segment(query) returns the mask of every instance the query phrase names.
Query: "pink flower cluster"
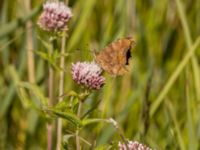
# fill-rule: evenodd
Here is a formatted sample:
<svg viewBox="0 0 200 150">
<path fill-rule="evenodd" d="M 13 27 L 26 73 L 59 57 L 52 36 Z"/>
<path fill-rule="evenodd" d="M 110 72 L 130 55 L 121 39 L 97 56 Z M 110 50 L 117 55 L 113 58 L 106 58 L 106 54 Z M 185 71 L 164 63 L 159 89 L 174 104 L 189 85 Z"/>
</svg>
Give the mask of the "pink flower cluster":
<svg viewBox="0 0 200 150">
<path fill-rule="evenodd" d="M 71 17 L 72 17 L 72 13 L 69 7 L 64 4 L 63 2 L 49 1 L 50 2 L 46 2 L 43 6 L 43 11 L 38 20 L 38 23 L 39 27 L 46 31 L 56 32 L 59 31 L 67 30 L 67 24 Z"/>
<path fill-rule="evenodd" d="M 152 150 L 152 149 L 136 141 L 128 141 L 128 146 L 129 150 Z M 122 144 L 120 141 L 118 145 L 119 146 L 119 150 L 127 150 L 125 144 Z"/>
<path fill-rule="evenodd" d="M 103 86 L 105 82 L 105 78 L 101 75 L 102 71 L 102 69 L 94 62 L 78 62 L 74 64 L 72 64 L 72 77 L 75 82 L 86 87 L 90 89 L 98 90 L 99 89 Z"/>
</svg>

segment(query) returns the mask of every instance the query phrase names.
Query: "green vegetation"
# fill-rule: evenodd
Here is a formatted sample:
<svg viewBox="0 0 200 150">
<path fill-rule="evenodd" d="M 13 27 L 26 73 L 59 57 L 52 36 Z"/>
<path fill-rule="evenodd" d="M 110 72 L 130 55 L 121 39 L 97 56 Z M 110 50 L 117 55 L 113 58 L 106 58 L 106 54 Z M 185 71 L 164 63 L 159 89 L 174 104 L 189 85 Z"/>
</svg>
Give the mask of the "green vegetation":
<svg viewBox="0 0 200 150">
<path fill-rule="evenodd" d="M 159 1 L 153 0 L 69 0 L 68 5 L 72 8 L 73 15 L 68 27 L 68 33 L 65 44 L 65 54 L 60 54 L 62 39 L 58 38 L 52 47 L 48 41 L 49 35 L 38 28 L 37 20 L 41 12 L 42 3 L 38 0 L 32 1 L 31 11 L 26 4 L 30 0 L 0 0 L 0 68 L 0 116 L 0 150 L 15 149 L 47 149 L 47 122 L 55 122 L 58 117 L 63 118 L 63 146 L 67 149 L 76 149 L 75 136 L 77 127 L 81 128 L 79 132 L 82 149 L 107 149 L 122 140 L 121 133 L 128 139 L 138 141 L 158 150 L 200 150 L 200 144 L 200 35 L 200 0 L 176 0 L 172 1 L 166 0 Z M 80 61 L 92 61 L 94 57 L 91 51 L 100 50 L 115 39 L 132 36 L 137 45 L 132 49 L 132 56 L 129 67 L 129 72 L 122 77 L 113 77 L 105 72 L 106 83 L 100 90 L 92 92 L 92 94 L 84 93 L 80 96 L 81 88 L 72 80 L 71 71 L 71 64 Z M 54 71 L 54 107 L 48 107 L 48 89 L 49 63 Z M 64 95 L 59 96 L 59 74 L 62 70 L 60 66 L 60 57 L 65 57 L 65 68 Z M 81 114 L 76 115 L 79 99 L 85 99 Z M 119 131 L 109 122 L 108 118 L 113 118 L 119 125 Z M 30 65 L 31 56 L 26 54 L 34 54 L 34 65 Z M 56 147 L 56 130 L 53 136 L 53 146 Z M 53 54 L 49 57 L 48 50 L 53 48 Z M 61 103 L 56 104 L 60 97 L 64 98 Z M 33 45 L 31 50 L 30 41 Z M 72 109 L 69 108 L 69 102 Z"/>
</svg>

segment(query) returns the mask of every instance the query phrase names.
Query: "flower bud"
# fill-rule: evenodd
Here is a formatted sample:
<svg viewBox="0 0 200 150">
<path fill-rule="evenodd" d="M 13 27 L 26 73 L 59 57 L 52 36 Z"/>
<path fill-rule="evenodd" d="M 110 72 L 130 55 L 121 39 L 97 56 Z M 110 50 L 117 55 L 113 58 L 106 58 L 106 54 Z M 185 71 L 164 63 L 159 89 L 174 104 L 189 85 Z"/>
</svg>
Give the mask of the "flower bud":
<svg viewBox="0 0 200 150">
<path fill-rule="evenodd" d="M 38 24 L 40 28 L 46 31 L 52 32 L 56 32 L 63 31 L 67 30 L 67 24 L 72 16 L 72 13 L 69 7 L 64 4 L 63 2 L 49 1 L 50 2 L 46 2 L 43 6 L 43 11 L 40 16 L 38 20 Z"/>
<path fill-rule="evenodd" d="M 130 150 L 152 150 L 152 149 L 136 141 L 128 141 L 127 145 L 129 149 Z M 120 150 L 127 150 L 126 145 L 121 143 L 120 141 L 118 145 L 119 149 Z"/>
<path fill-rule="evenodd" d="M 82 85 L 87 88 L 97 90 L 101 88 L 104 84 L 105 82 L 105 78 L 101 75 L 102 71 L 102 69 L 94 62 L 78 62 L 74 64 L 72 64 L 72 77 L 75 82 L 80 85 Z"/>
</svg>

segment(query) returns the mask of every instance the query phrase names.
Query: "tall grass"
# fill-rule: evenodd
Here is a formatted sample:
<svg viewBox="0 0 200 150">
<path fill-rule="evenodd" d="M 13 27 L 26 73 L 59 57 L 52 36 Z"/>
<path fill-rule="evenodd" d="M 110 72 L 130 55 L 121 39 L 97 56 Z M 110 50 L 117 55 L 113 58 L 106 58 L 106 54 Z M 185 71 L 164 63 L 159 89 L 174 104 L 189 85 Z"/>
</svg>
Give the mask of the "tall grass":
<svg viewBox="0 0 200 150">
<path fill-rule="evenodd" d="M 89 117 L 100 118 L 115 118 L 127 139 L 140 141 L 158 150 L 167 149 L 196 150 L 200 149 L 200 47 L 200 25 L 199 12 L 200 4 L 199 0 L 188 1 L 184 0 L 167 1 L 167 0 L 160 1 L 152 0 L 141 1 L 127 0 L 103 0 L 99 1 L 95 0 L 69 0 L 69 5 L 73 11 L 73 18 L 70 23 L 66 43 L 65 52 L 70 54 L 65 60 L 65 71 L 64 93 L 68 92 L 73 89 L 78 91 L 79 87 L 72 81 L 70 72 L 71 63 L 81 60 L 92 60 L 93 56 L 90 50 L 99 50 L 115 39 L 131 36 L 135 39 L 136 45 L 132 50 L 132 57 L 129 68 L 129 72 L 125 75 L 121 77 L 111 77 L 106 73 L 106 85 L 98 92 L 93 93 L 86 101 L 83 110 L 94 108 Z M 24 88 L 19 88 L 18 83 L 29 80 L 28 73 L 27 62 L 31 59 L 26 55 L 30 48 L 27 44 L 29 40 L 33 40 L 33 50 L 36 51 L 46 52 L 46 44 L 40 40 L 48 37 L 39 30 L 36 24 L 39 13 L 41 9 L 41 1 L 35 0 L 31 5 L 31 10 L 27 11 L 23 1 L 11 0 L 2 0 L 0 3 L 0 58 L 0 90 L 0 149 L 45 149 L 47 144 L 46 141 L 46 120 L 43 114 L 38 113 L 37 109 L 33 109 L 32 101 L 40 106 L 38 99 L 44 99 L 43 95 L 47 96 L 48 86 L 47 88 L 48 76 L 47 61 L 38 54 L 33 52 L 35 63 L 35 82 L 37 86 L 32 87 L 26 84 L 20 85 L 33 90 L 36 94 L 28 93 Z M 116 130 L 112 125 L 104 123 L 95 123 L 87 126 L 78 133 L 81 135 L 80 142 L 84 145 L 81 149 L 88 149 L 93 146 L 96 147 L 116 143 L 121 140 Z M 63 135 L 70 135 L 74 129 L 68 122 L 63 120 Z M 68 136 L 64 136 L 65 142 L 69 137 L 69 149 L 75 145 L 74 141 Z M 59 87 L 54 86 L 55 98 L 59 99 Z M 55 69 L 55 75 L 54 80 L 59 83 L 59 71 Z M 26 27 L 28 20 L 32 22 L 31 31 Z M 61 43 L 60 39 L 57 43 Z M 52 146 L 56 146 L 55 142 Z"/>
</svg>

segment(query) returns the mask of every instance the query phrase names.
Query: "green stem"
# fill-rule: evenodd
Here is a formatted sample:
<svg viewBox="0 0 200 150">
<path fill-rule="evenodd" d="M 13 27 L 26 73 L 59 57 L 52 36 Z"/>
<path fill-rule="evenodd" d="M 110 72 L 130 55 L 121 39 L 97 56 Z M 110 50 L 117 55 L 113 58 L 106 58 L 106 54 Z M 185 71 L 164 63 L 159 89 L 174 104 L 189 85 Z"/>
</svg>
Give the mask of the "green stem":
<svg viewBox="0 0 200 150">
<path fill-rule="evenodd" d="M 79 132 L 79 128 L 77 128 L 76 133 L 76 150 L 80 150 L 81 148 L 80 147 L 80 143 Z M 80 117 L 81 113 L 82 106 L 83 102 L 81 101 L 79 101 L 78 111 L 77 112 L 77 116 Z"/>
<path fill-rule="evenodd" d="M 64 72 L 63 70 L 65 66 L 64 61 L 65 63 L 65 56 L 64 58 L 65 48 L 66 39 L 65 32 L 63 38 L 62 36 L 61 51 L 60 65 L 60 69 L 61 67 L 62 69 L 60 72 L 59 90 L 59 102 L 63 101 L 63 97 L 61 95 L 65 94 L 64 93 Z M 62 120 L 60 117 L 57 121 L 57 140 L 56 149 L 59 150 L 61 149 L 62 137 Z"/>
<path fill-rule="evenodd" d="M 29 82 L 31 83 L 35 83 L 35 66 L 34 55 L 32 49 L 33 51 L 33 42 L 32 27 L 32 22 L 33 21 L 29 20 L 28 21 L 26 24 L 26 28 L 27 44 L 27 62 L 28 60 L 27 65 L 28 74 Z M 31 8 L 31 5 L 30 0 L 25 0 L 27 12 L 29 12 Z"/>
<path fill-rule="evenodd" d="M 54 73 L 53 69 L 49 63 L 49 72 L 48 87 L 48 92 L 49 102 L 49 106 L 52 106 L 53 105 L 53 101 L 54 97 L 53 99 L 54 87 L 53 89 L 54 85 L 53 81 L 54 79 Z M 47 128 L 47 148 L 48 150 L 52 150 L 52 145 L 53 131 L 52 132 L 53 128 L 53 124 L 52 123 L 48 123 Z M 50 57 L 53 51 L 53 43 L 52 41 L 52 46 L 50 50 L 49 48 L 49 57 Z"/>
</svg>

